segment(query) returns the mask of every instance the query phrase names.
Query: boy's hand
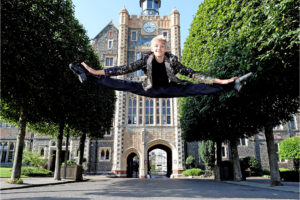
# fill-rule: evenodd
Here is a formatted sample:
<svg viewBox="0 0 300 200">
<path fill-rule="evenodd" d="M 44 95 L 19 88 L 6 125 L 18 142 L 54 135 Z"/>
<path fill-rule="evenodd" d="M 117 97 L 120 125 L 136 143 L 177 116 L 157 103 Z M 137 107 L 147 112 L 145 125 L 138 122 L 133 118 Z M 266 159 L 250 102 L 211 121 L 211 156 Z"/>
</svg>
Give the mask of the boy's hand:
<svg viewBox="0 0 300 200">
<path fill-rule="evenodd" d="M 218 78 L 214 79 L 214 81 L 212 82 L 219 84 L 228 84 L 233 82 L 239 77 L 233 77 L 229 79 L 216 79 Z"/>
</svg>

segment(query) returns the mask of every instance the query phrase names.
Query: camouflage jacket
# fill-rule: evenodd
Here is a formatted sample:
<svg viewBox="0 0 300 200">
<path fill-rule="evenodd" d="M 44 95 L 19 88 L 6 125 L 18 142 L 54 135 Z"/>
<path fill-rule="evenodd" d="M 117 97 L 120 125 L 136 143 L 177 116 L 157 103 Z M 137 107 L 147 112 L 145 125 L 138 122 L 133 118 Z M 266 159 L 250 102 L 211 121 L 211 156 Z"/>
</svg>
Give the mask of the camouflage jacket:
<svg viewBox="0 0 300 200">
<path fill-rule="evenodd" d="M 164 59 L 167 74 L 169 82 L 184 84 L 188 83 L 187 81 L 183 81 L 177 78 L 176 74 L 181 74 L 190 78 L 200 83 L 213 84 L 214 78 L 200 73 L 193 70 L 184 66 L 179 62 L 177 57 L 170 53 L 166 53 L 165 56 L 165 61 Z M 104 70 L 106 76 L 116 76 L 125 74 L 133 72 L 139 70 L 143 70 L 147 77 L 143 83 L 143 86 L 145 90 L 152 88 L 152 62 L 154 58 L 154 54 L 151 52 L 143 55 L 141 59 L 128 65 L 112 67 L 113 68 L 108 68 Z"/>
</svg>

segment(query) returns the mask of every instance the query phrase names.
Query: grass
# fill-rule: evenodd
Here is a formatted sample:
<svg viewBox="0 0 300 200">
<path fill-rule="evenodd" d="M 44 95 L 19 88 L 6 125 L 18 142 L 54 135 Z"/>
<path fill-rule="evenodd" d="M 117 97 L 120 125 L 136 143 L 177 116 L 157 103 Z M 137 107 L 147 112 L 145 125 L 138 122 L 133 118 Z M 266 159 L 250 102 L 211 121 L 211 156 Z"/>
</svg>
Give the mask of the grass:
<svg viewBox="0 0 300 200">
<path fill-rule="evenodd" d="M 12 169 L 11 167 L 0 167 L 0 177 L 3 178 L 10 178 L 11 177 Z M 29 177 L 27 176 L 21 175 L 22 179 L 23 178 Z"/>
</svg>

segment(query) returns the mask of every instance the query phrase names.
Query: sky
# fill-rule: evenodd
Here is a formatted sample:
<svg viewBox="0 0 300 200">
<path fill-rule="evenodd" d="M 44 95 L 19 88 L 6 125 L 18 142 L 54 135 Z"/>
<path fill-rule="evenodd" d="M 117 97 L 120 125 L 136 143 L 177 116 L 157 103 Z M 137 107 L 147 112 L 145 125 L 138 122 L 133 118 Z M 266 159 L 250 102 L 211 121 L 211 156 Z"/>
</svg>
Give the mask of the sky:
<svg viewBox="0 0 300 200">
<path fill-rule="evenodd" d="M 111 21 L 118 27 L 119 23 L 119 13 L 124 6 L 127 9 L 130 15 L 140 15 L 142 10 L 139 5 L 139 0 L 72 0 L 75 7 L 75 16 L 84 27 L 87 32 L 89 38 L 92 39 Z M 176 7 L 180 14 L 181 40 L 181 49 L 183 49 L 184 42 L 188 36 L 190 27 L 193 19 L 198 9 L 199 5 L 204 0 L 161 0 L 161 8 L 158 10 L 161 16 L 165 15 L 169 16 L 174 8 Z"/>
</svg>

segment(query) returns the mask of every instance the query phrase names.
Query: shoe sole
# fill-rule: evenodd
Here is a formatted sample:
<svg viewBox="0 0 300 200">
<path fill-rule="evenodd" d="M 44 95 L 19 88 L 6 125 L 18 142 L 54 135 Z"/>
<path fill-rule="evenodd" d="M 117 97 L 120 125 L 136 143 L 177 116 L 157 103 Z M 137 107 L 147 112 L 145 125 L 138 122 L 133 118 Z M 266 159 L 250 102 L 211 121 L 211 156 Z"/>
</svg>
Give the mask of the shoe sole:
<svg viewBox="0 0 300 200">
<path fill-rule="evenodd" d="M 245 81 L 253 75 L 253 73 L 251 72 L 248 73 L 238 78 L 235 82 L 235 84 L 234 89 L 238 91 L 238 92 L 242 89 L 243 85 L 247 84 L 246 83 Z"/>
<path fill-rule="evenodd" d="M 80 67 L 73 64 L 69 64 L 69 67 L 72 72 L 76 75 L 78 76 L 80 82 L 83 83 L 87 80 L 87 78 L 85 73 L 82 69 L 82 71 L 78 69 L 80 69 Z"/>
</svg>

